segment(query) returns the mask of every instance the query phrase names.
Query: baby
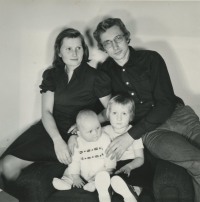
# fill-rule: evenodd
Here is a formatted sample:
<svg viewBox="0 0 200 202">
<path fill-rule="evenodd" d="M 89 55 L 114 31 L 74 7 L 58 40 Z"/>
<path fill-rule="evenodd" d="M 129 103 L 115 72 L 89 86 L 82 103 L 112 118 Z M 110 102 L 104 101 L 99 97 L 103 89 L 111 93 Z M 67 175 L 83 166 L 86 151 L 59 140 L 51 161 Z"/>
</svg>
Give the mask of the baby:
<svg viewBox="0 0 200 202">
<path fill-rule="evenodd" d="M 108 189 L 110 185 L 110 175 L 116 167 L 116 159 L 110 160 L 112 159 L 106 157 L 105 152 L 106 149 L 111 142 L 109 136 L 102 132 L 100 123 L 97 115 L 93 111 L 89 110 L 81 110 L 77 116 L 76 121 L 77 126 L 78 130 L 77 132 L 78 136 L 77 140 L 78 148 L 74 147 L 74 154 L 72 157 L 72 162 L 65 171 L 61 179 L 55 178 L 53 180 L 53 185 L 56 189 L 61 190 L 69 190 L 73 185 L 79 188 L 83 187 L 83 189 L 92 192 L 97 189 L 99 196 L 100 202 L 109 202 L 111 201 Z M 85 184 L 84 180 L 89 182 Z"/>
<path fill-rule="evenodd" d="M 143 150 L 144 146 L 143 145 L 141 137 L 140 139 L 134 140 L 134 142 L 125 152 L 121 158 L 117 163 L 117 170 L 114 174 L 119 174 L 119 176 L 115 176 L 111 178 L 111 185 L 114 191 L 119 194 L 123 196 L 125 202 L 136 202 L 139 195 L 141 191 L 141 187 L 133 187 L 125 183 L 134 183 L 134 177 L 132 177 L 132 170 L 139 167 L 143 165 L 144 161 L 144 155 Z M 116 137 L 121 135 L 127 132 L 132 126 L 128 124 L 134 119 L 135 106 L 134 102 L 131 96 L 127 95 L 117 95 L 110 100 L 108 104 L 106 115 L 109 120 L 111 125 L 105 126 L 103 129 L 104 133 L 108 134 L 112 142 Z M 123 174 L 127 174 L 127 176 Z"/>
</svg>

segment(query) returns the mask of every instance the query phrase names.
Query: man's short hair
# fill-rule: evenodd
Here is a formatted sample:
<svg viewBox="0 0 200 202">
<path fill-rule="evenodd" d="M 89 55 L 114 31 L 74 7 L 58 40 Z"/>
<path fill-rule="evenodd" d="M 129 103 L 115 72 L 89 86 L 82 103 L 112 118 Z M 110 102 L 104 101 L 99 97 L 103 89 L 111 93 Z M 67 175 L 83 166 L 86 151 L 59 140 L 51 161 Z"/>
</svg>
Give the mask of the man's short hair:
<svg viewBox="0 0 200 202">
<path fill-rule="evenodd" d="M 101 42 L 101 41 L 100 37 L 102 33 L 105 33 L 107 29 L 111 28 L 111 27 L 116 25 L 117 26 L 118 26 L 123 33 L 126 40 L 129 45 L 130 41 L 130 33 L 126 28 L 124 24 L 121 20 L 122 19 L 116 18 L 109 18 L 105 20 L 104 20 L 98 24 L 96 29 L 93 34 L 93 35 L 96 40 L 98 44 L 97 44 L 99 49 L 103 51 L 105 51 Z"/>
<path fill-rule="evenodd" d="M 135 103 L 133 99 L 130 95 L 126 94 L 120 94 L 116 96 L 115 96 L 111 99 L 110 100 L 107 107 L 106 114 L 106 115 L 109 121 L 110 110 L 111 108 L 112 103 L 113 104 L 118 104 L 123 106 L 127 106 L 129 109 L 130 117 L 130 121 L 129 119 L 130 123 L 134 118 L 135 114 Z"/>
</svg>

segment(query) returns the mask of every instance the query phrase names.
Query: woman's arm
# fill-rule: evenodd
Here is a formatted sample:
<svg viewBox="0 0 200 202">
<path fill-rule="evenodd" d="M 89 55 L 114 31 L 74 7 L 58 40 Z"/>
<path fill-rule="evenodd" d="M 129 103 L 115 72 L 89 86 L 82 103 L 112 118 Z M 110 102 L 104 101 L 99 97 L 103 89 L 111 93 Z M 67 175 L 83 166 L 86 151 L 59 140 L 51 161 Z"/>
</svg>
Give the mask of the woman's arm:
<svg viewBox="0 0 200 202">
<path fill-rule="evenodd" d="M 46 130 L 50 136 L 54 144 L 54 147 L 56 155 L 58 159 L 61 163 L 68 164 L 71 162 L 71 157 L 70 157 L 67 145 L 65 142 L 62 138 L 59 132 L 54 119 L 53 116 L 54 95 L 54 92 L 48 91 L 46 93 L 42 93 L 42 122 Z"/>
<path fill-rule="evenodd" d="M 100 98 L 99 99 L 100 101 L 104 107 L 105 108 L 107 108 L 108 103 L 111 97 L 111 94 L 108 95 Z"/>
<path fill-rule="evenodd" d="M 101 111 L 98 115 L 99 122 L 102 123 L 106 121 L 108 121 L 106 114 L 106 109 L 105 109 Z"/>
<path fill-rule="evenodd" d="M 111 97 L 111 94 L 108 95 L 101 98 L 99 98 L 100 102 L 101 102 L 105 109 L 101 111 L 98 115 L 98 120 L 99 118 L 100 123 L 102 123 L 109 120 L 107 119 L 106 114 L 106 109 L 108 105 L 108 103 Z"/>
</svg>

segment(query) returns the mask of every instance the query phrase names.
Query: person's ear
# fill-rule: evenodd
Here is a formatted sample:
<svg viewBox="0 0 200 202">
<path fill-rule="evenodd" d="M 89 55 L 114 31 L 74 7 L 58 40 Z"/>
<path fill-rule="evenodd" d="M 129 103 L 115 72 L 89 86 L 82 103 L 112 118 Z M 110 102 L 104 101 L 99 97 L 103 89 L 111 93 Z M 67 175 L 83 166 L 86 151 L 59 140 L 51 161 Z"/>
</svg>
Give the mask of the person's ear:
<svg viewBox="0 0 200 202">
<path fill-rule="evenodd" d="M 77 134 L 80 138 L 81 134 L 80 131 L 77 131 Z"/>
</svg>

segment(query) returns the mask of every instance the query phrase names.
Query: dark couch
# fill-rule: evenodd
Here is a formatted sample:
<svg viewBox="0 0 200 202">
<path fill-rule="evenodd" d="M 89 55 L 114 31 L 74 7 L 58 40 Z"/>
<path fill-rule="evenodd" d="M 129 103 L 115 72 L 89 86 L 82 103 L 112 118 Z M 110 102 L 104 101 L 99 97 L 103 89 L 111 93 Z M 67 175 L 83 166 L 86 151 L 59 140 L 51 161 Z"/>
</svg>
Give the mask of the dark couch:
<svg viewBox="0 0 200 202">
<path fill-rule="evenodd" d="M 65 169 L 65 166 L 59 163 L 34 163 L 25 169 L 14 183 L 7 185 L 7 192 L 18 198 L 20 202 L 87 202 L 98 202 L 98 197 L 97 192 L 91 193 L 87 192 L 82 189 L 74 188 L 69 191 L 58 191 L 54 189 L 52 185 L 52 181 L 53 177 L 61 177 Z M 149 189 L 144 189 L 142 193 L 139 198 L 139 202 L 193 202 L 194 192 L 191 178 L 185 169 L 168 162 L 154 158 L 146 149 L 145 152 L 145 157 L 147 165 L 152 172 L 152 191 Z M 114 193 L 112 200 L 114 202 L 123 202 L 122 197 Z"/>
</svg>

